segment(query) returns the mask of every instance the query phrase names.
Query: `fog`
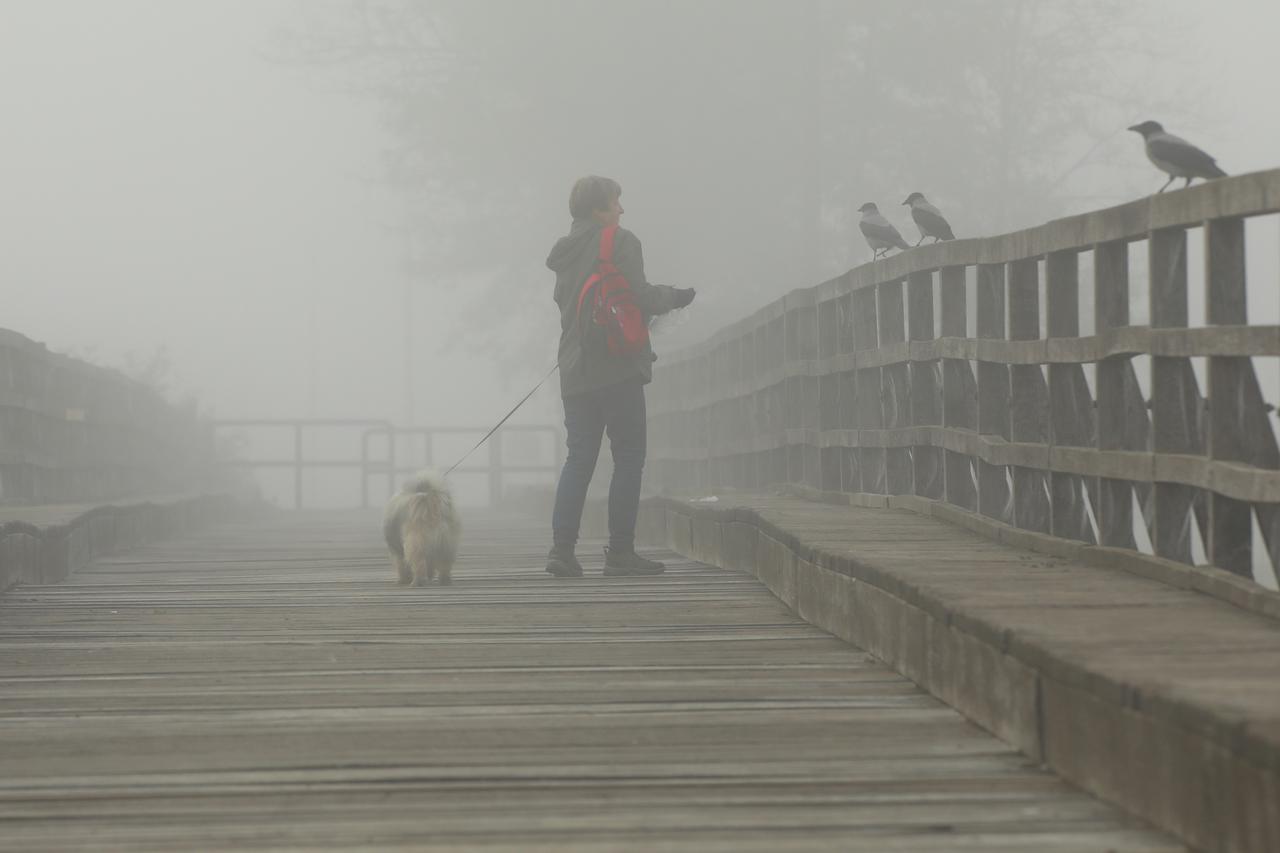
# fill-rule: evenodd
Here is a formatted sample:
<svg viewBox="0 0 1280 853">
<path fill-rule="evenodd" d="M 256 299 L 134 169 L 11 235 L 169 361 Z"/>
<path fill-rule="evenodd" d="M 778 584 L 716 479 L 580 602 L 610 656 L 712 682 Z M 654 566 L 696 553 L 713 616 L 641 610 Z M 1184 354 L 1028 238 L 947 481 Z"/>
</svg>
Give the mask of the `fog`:
<svg viewBox="0 0 1280 853">
<path fill-rule="evenodd" d="M 559 323 L 543 258 L 568 225 L 567 190 L 580 174 L 607 174 L 622 182 L 626 225 L 642 237 L 651 281 L 699 288 L 699 301 L 680 322 L 656 329 L 657 350 L 699 337 L 796 287 L 817 283 L 871 257 L 857 230 L 857 206 L 871 199 L 914 238 L 901 198 L 919 189 L 948 212 L 959 237 L 991 234 L 1141 197 L 1164 182 L 1126 126 L 1152 117 L 1211 152 L 1230 174 L 1275 167 L 1280 159 L 1280 112 L 1274 108 L 1280 6 L 1260 0 L 1042 3 L 1002 2 L 874 2 L 635 2 L 620 9 L 592 2 L 377 2 L 275 0 L 0 0 L 0 234 L 0 325 L 89 360 L 128 371 L 216 418 L 365 418 L 417 424 L 490 425 L 553 364 Z M 554 379 L 516 418 L 525 424 L 556 423 L 560 415 Z M 1253 322 L 1278 322 L 1274 288 L 1251 306 Z"/>
</svg>

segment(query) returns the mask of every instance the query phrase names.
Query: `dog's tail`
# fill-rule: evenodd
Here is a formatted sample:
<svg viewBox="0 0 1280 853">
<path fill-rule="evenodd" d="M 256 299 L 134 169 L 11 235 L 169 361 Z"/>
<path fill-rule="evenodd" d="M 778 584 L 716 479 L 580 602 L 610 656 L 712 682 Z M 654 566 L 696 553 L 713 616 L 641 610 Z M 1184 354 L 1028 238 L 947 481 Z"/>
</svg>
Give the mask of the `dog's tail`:
<svg viewBox="0 0 1280 853">
<path fill-rule="evenodd" d="M 406 505 L 405 509 L 410 530 L 421 531 L 425 539 L 423 543 L 429 552 L 446 555 L 450 560 L 455 551 L 460 528 L 451 493 L 442 475 L 432 470 L 418 472 L 404 487 Z"/>
<path fill-rule="evenodd" d="M 441 494 L 448 495 L 449 491 L 444 477 L 437 471 L 433 469 L 427 469 L 417 473 L 404 484 L 402 491 L 407 494 Z"/>
</svg>

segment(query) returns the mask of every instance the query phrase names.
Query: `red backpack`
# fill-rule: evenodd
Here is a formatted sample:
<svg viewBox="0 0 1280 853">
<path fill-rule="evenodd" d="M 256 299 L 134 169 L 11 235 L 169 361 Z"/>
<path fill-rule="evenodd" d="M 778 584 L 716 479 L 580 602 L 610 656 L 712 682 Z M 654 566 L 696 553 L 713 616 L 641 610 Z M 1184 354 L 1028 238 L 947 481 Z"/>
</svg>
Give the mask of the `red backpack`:
<svg viewBox="0 0 1280 853">
<path fill-rule="evenodd" d="M 593 342 L 597 348 L 603 343 L 611 356 L 632 356 L 644 351 L 649 342 L 649 330 L 643 314 L 635 302 L 628 282 L 613 263 L 614 240 L 618 225 L 603 228 L 601 234 L 599 254 L 595 270 L 586 280 L 579 295 L 577 317 L 583 327 L 584 345 Z M 583 304 L 590 304 L 589 323 L 583 323 Z"/>
</svg>

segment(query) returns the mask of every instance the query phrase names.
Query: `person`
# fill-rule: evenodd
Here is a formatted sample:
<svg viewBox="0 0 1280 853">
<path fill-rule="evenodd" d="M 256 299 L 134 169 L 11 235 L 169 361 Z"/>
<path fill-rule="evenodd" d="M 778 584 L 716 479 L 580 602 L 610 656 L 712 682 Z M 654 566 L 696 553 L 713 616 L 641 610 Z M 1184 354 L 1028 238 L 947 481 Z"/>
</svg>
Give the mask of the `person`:
<svg viewBox="0 0 1280 853">
<path fill-rule="evenodd" d="M 620 185 L 612 179 L 588 175 L 576 181 L 568 199 L 572 223 L 568 234 L 557 241 L 545 262 L 556 275 L 554 298 L 562 314 L 558 361 L 566 431 L 567 455 L 557 487 L 552 520 L 553 543 L 545 570 L 556 577 L 582 577 L 583 568 L 574 555 L 587 491 L 595 469 L 604 434 L 608 434 L 614 465 L 608 499 L 609 544 L 605 549 L 604 576 L 655 575 L 665 570 L 663 564 L 637 555 L 634 542 L 646 449 L 646 412 L 644 386 L 651 381 L 654 353 L 647 341 L 638 355 L 622 356 L 584 346 L 578 306 L 580 290 L 597 266 L 603 228 L 617 226 L 622 212 Z M 641 243 L 633 233 L 619 227 L 614 238 L 614 264 L 626 279 L 645 320 L 691 303 L 696 291 L 649 283 L 645 277 Z"/>
</svg>

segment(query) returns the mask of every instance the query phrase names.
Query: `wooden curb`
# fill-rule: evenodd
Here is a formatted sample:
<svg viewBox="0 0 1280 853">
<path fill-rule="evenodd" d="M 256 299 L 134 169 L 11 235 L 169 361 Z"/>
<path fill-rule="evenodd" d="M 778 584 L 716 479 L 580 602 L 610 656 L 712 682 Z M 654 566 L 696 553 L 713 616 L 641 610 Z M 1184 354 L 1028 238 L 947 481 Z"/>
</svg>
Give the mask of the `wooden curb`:
<svg viewBox="0 0 1280 853">
<path fill-rule="evenodd" d="M 1200 850 L 1258 853 L 1280 849 L 1280 734 L 1275 721 L 1236 720 L 1212 707 L 1192 706 L 1166 691 L 1143 691 L 1022 637 L 992 620 L 966 615 L 964 607 L 906 583 L 889 569 L 811 546 L 749 507 L 695 505 L 671 498 L 651 498 L 642 503 L 638 537 L 647 544 L 663 546 L 702 562 L 753 574 L 804 620 L 868 651 L 976 723 L 1089 792 L 1132 813 Z"/>
<path fill-rule="evenodd" d="M 27 519 L 23 519 L 23 508 L 15 508 L 5 513 L 18 518 L 0 521 L 0 593 L 19 584 L 55 584 L 63 581 L 78 569 L 95 559 L 198 527 L 210 521 L 231 517 L 237 510 L 237 501 L 227 494 L 177 496 L 71 508 L 49 520 L 40 520 L 40 508 L 33 508 Z"/>
</svg>

